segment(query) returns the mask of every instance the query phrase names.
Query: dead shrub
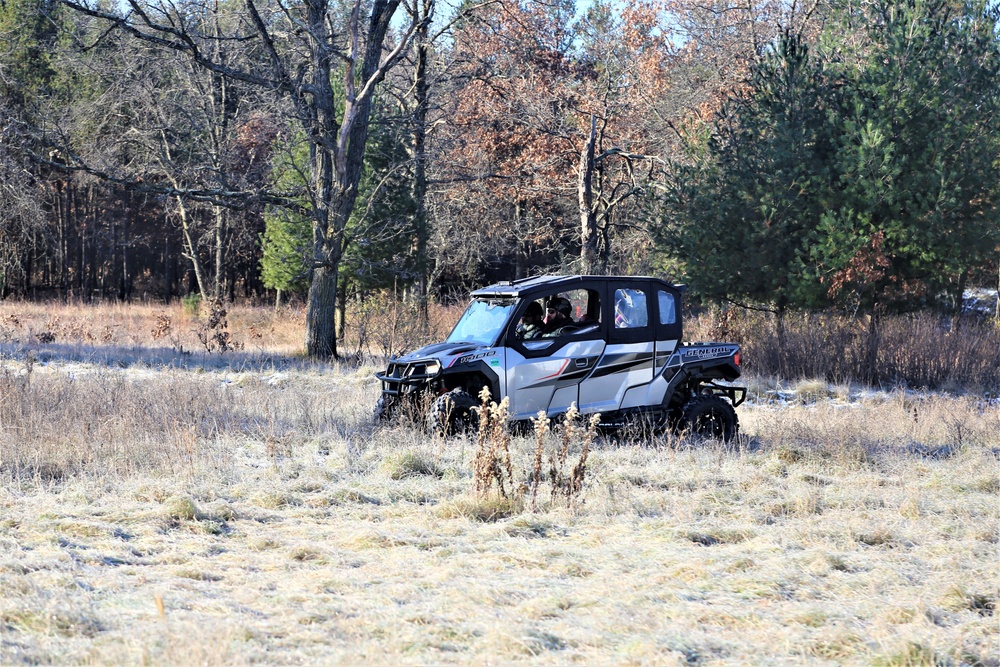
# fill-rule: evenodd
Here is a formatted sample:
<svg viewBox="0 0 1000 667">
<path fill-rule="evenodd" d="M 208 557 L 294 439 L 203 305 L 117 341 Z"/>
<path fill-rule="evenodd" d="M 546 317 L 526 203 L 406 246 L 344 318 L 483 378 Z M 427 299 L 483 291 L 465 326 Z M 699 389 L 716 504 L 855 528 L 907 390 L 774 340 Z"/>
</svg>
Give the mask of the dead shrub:
<svg viewBox="0 0 1000 667">
<path fill-rule="evenodd" d="M 225 303 L 221 298 L 217 297 L 212 302 L 208 319 L 195 331 L 197 337 L 207 352 L 215 352 L 224 353 L 230 351 L 237 351 L 242 349 L 242 344 L 233 337 L 228 329 L 227 311 Z"/>
<path fill-rule="evenodd" d="M 546 478 L 551 484 L 551 501 L 563 500 L 570 507 L 583 490 L 590 448 L 596 436 L 600 415 L 592 415 L 585 425 L 579 423 L 579 413 L 575 404 L 571 405 L 557 428 L 558 438 L 553 442 L 551 436 L 551 422 L 542 410 L 533 420 L 535 441 L 532 463 L 521 481 L 515 478 L 511 455 L 511 436 L 508 420 L 508 399 L 504 398 L 499 404 L 493 403 L 488 389 L 484 388 L 480 395 L 481 405 L 476 409 L 479 413 L 479 429 L 473 467 L 476 495 L 481 500 L 494 496 L 506 500 L 530 501 L 531 512 L 537 511 L 539 489 Z M 579 447 L 577 462 L 571 465 L 571 453 Z M 548 469 L 542 470 L 547 459 Z"/>
<path fill-rule="evenodd" d="M 434 304 L 427 304 L 427 320 L 422 322 L 417 300 L 400 300 L 387 293 L 377 293 L 348 304 L 346 311 L 347 324 L 344 328 L 344 343 L 347 348 L 353 347 L 360 354 L 378 354 L 391 357 L 433 342 L 443 340 L 454 325 L 461 313 L 460 309 Z"/>
<path fill-rule="evenodd" d="M 154 340 L 158 340 L 167 336 L 171 333 L 172 327 L 171 318 L 167 315 L 161 314 L 157 316 L 156 322 L 151 332 L 151 335 Z"/>
</svg>

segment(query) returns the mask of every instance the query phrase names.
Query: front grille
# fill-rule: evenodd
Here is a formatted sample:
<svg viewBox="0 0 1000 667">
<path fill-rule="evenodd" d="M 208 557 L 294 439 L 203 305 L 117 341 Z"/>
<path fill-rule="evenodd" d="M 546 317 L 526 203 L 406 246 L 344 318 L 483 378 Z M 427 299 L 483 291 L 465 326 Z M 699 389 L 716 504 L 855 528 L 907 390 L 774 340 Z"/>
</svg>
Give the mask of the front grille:
<svg viewBox="0 0 1000 667">
<path fill-rule="evenodd" d="M 428 373 L 428 366 L 439 363 L 430 359 L 407 363 L 390 363 L 384 374 L 376 374 L 376 378 L 381 381 L 383 394 L 396 395 L 412 391 L 425 385 L 439 373 L 440 367 L 436 368 L 433 373 Z"/>
</svg>

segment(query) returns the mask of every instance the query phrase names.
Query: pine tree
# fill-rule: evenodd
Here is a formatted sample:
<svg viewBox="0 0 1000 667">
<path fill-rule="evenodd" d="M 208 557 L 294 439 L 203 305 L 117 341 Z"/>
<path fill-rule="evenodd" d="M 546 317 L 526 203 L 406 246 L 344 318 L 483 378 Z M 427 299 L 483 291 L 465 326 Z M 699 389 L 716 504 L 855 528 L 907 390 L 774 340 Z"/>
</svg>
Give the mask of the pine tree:
<svg viewBox="0 0 1000 667">
<path fill-rule="evenodd" d="M 885 0 L 867 5 L 861 13 L 843 11 L 835 28 L 843 34 L 862 24 L 865 39 L 831 48 L 830 69 L 841 70 L 850 83 L 838 121 L 837 172 L 839 189 L 837 201 L 825 214 L 819 231 L 824 241 L 816 250 L 815 259 L 822 264 L 829 295 L 839 300 L 869 311 L 886 308 L 914 308 L 938 302 L 947 294 L 952 306 L 960 306 L 968 274 L 989 261 L 1000 241 L 997 207 L 1000 179 L 1000 99 L 996 83 L 1000 75 L 999 9 L 979 2 L 957 3 L 946 0 L 890 2 Z"/>
<path fill-rule="evenodd" d="M 829 81 L 799 35 L 784 35 L 778 47 L 761 61 L 752 73 L 745 90 L 723 106 L 710 136 L 691 137 L 692 166 L 674 165 L 668 189 L 664 223 L 657 232 L 662 243 L 684 262 L 686 277 L 699 294 L 710 299 L 739 301 L 771 307 L 781 317 L 788 308 L 817 305 L 823 295 L 812 268 L 811 251 L 820 215 L 831 198 L 835 183 L 833 140 L 828 108 L 836 103 L 836 82 Z"/>
<path fill-rule="evenodd" d="M 843 4 L 819 44 L 810 46 L 798 35 L 788 35 L 753 70 L 743 92 L 723 107 L 710 134 L 690 142 L 691 165 L 674 165 L 660 241 L 685 264 L 690 283 L 705 297 L 766 303 L 780 315 L 787 308 L 817 307 L 833 302 L 875 315 L 888 308 L 921 308 L 948 292 L 958 302 L 968 273 L 988 263 L 1000 240 L 996 203 L 1000 190 L 1000 126 L 998 10 L 982 3 L 912 0 L 882 0 L 860 7 Z"/>
</svg>

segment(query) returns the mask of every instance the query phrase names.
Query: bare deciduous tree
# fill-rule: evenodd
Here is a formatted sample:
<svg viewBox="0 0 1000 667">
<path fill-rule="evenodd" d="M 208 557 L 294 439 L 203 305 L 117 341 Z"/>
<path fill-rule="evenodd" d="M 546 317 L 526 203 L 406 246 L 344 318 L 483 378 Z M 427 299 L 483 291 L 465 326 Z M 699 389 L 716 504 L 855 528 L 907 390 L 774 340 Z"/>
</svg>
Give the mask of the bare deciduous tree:
<svg viewBox="0 0 1000 667">
<path fill-rule="evenodd" d="M 311 357 L 328 357 L 337 355 L 335 322 L 338 269 L 345 250 L 345 231 L 357 197 L 375 88 L 401 57 L 419 23 L 414 17 L 389 49 L 390 22 L 401 0 L 354 1 L 342 16 L 328 0 L 308 0 L 295 4 L 279 0 L 246 0 L 232 11 L 231 21 L 223 24 L 203 18 L 214 16 L 220 7 L 215 0 L 174 3 L 162 0 L 147 3 L 134 0 L 110 7 L 100 2 L 62 0 L 67 7 L 109 23 L 109 30 L 119 31 L 163 51 L 185 55 L 192 64 L 224 80 L 240 82 L 282 103 L 303 129 L 310 144 L 310 171 L 305 200 L 306 211 L 313 221 L 313 251 L 307 313 L 306 350 Z M 241 207 L 256 200 L 297 207 L 302 200 L 263 188 L 242 188 L 215 175 L 165 190 L 193 201 L 204 200 Z M 65 165 L 72 168 L 87 168 L 69 154 Z M 231 58 L 234 49 L 252 55 L 253 59 Z"/>
<path fill-rule="evenodd" d="M 30 269 L 30 261 L 37 235 L 47 228 L 42 203 L 37 198 L 37 189 L 31 184 L 32 176 L 15 154 L 7 150 L 4 143 L 0 141 L 0 211 L 4 211 L 0 219 L 0 298 L 4 298 L 13 285 L 24 286 Z"/>
</svg>

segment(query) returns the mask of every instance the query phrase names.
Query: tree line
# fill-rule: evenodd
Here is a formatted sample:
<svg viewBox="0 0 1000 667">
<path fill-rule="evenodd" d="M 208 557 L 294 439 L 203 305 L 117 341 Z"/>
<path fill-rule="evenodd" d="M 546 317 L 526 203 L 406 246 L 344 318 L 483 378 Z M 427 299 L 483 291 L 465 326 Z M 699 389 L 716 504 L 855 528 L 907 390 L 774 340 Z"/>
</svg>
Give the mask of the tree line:
<svg viewBox="0 0 1000 667">
<path fill-rule="evenodd" d="M 690 284 L 696 296 L 774 311 L 779 322 L 788 309 L 840 308 L 877 317 L 888 310 L 959 307 L 966 287 L 997 280 L 1000 237 L 996 204 L 1000 181 L 1000 39 L 996 3 L 953 0 L 815 0 L 810 3 L 647 0 L 639 3 L 490 0 L 448 6 L 438 0 L 236 0 L 123 0 L 4 0 L 0 8 L 0 285 L 3 296 L 145 297 L 272 298 L 298 292 L 307 302 L 306 348 L 312 356 L 335 356 L 346 302 L 355 295 L 386 288 L 404 291 L 419 304 L 471 285 L 546 271 L 658 273 Z"/>
</svg>

